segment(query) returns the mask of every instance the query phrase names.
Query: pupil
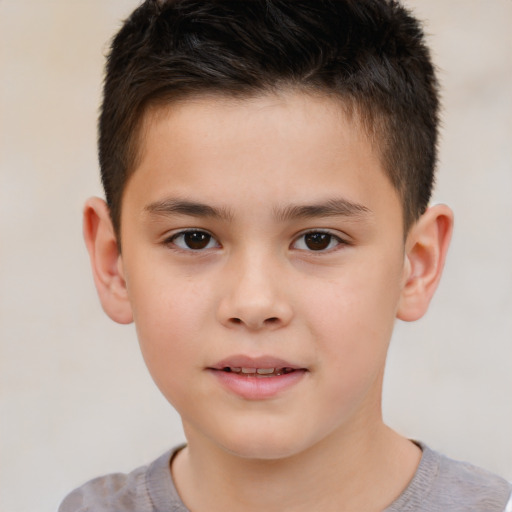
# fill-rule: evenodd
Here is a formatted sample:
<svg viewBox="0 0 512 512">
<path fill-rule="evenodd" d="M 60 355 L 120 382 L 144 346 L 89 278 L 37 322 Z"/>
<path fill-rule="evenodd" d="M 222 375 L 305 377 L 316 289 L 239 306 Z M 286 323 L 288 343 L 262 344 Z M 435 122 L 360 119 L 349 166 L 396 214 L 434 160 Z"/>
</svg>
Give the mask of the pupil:
<svg viewBox="0 0 512 512">
<path fill-rule="evenodd" d="M 184 239 L 187 246 L 191 249 L 195 249 L 197 250 L 205 248 L 208 244 L 211 238 L 209 234 L 202 232 L 188 232 L 184 234 Z"/>
<path fill-rule="evenodd" d="M 329 246 L 331 239 L 331 235 L 326 233 L 310 233 L 305 235 L 305 242 L 308 248 L 312 250 L 321 250 L 325 249 Z"/>
</svg>

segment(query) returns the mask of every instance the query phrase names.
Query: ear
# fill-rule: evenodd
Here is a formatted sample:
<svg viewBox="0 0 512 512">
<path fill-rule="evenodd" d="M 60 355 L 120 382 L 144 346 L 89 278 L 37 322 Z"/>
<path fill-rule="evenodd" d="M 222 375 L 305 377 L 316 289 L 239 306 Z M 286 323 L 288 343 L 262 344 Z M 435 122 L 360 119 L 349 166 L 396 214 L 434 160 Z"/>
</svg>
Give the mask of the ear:
<svg viewBox="0 0 512 512">
<path fill-rule="evenodd" d="M 440 280 L 450 242 L 453 225 L 453 213 L 447 205 L 439 204 L 429 208 L 412 227 L 407 237 L 406 244 L 404 285 L 401 294 L 396 318 L 406 321 L 413 321 L 419 319 L 426 313 L 431 299 Z"/>
<path fill-rule="evenodd" d="M 111 319 L 122 324 L 127 324 L 133 322 L 133 317 L 125 280 L 123 273 L 122 259 L 119 250 L 108 207 L 101 198 L 91 198 L 85 204 L 83 216 L 83 232 L 86 245 L 89 253 L 95 284 L 103 309 Z"/>
</svg>

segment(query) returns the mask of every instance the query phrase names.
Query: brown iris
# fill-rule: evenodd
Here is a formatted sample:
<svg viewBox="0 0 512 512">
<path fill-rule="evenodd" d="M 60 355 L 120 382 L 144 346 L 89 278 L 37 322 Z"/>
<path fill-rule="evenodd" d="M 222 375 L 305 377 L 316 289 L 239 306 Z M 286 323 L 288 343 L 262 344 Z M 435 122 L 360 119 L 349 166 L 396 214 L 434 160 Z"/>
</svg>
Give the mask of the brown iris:
<svg viewBox="0 0 512 512">
<path fill-rule="evenodd" d="M 203 249 L 207 247 L 211 239 L 211 235 L 205 232 L 197 231 L 191 231 L 183 234 L 183 239 L 187 247 L 194 250 L 199 250 Z"/>
<path fill-rule="evenodd" d="M 304 236 L 304 241 L 306 245 L 309 249 L 313 251 L 317 251 L 326 249 L 329 245 L 333 236 L 331 234 L 319 232 L 309 233 Z"/>
</svg>

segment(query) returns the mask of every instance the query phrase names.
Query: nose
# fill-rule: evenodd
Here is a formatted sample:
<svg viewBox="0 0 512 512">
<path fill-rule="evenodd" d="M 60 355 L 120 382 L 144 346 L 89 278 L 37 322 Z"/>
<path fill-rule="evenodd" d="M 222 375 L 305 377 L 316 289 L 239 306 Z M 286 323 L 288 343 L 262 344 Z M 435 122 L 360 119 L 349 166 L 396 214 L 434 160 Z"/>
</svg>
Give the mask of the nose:
<svg viewBox="0 0 512 512">
<path fill-rule="evenodd" d="M 264 329 L 277 329 L 289 324 L 293 316 L 293 310 L 290 302 L 287 298 L 288 292 L 282 270 L 268 258 L 253 255 L 238 258 L 225 269 L 222 288 L 223 293 L 219 303 L 218 312 L 218 319 L 224 326 L 245 328 L 252 331 L 258 331 Z"/>
</svg>

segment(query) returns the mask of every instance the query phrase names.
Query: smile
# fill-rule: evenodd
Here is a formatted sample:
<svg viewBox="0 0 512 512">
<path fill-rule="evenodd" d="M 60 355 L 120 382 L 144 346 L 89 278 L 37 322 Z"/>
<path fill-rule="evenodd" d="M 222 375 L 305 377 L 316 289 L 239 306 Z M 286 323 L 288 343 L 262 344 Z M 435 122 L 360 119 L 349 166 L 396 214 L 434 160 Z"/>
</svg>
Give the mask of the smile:
<svg viewBox="0 0 512 512">
<path fill-rule="evenodd" d="M 244 376 L 249 377 L 270 377 L 279 376 L 291 373 L 295 371 L 295 369 L 289 367 L 273 368 L 265 368 L 243 367 L 224 367 L 221 371 L 228 373 L 233 373 Z"/>
<path fill-rule="evenodd" d="M 309 373 L 309 369 L 285 360 L 270 356 L 256 357 L 250 357 L 243 355 L 233 355 L 206 369 L 225 390 L 245 400 L 258 401 L 276 398 L 290 391 L 301 383 Z"/>
</svg>

